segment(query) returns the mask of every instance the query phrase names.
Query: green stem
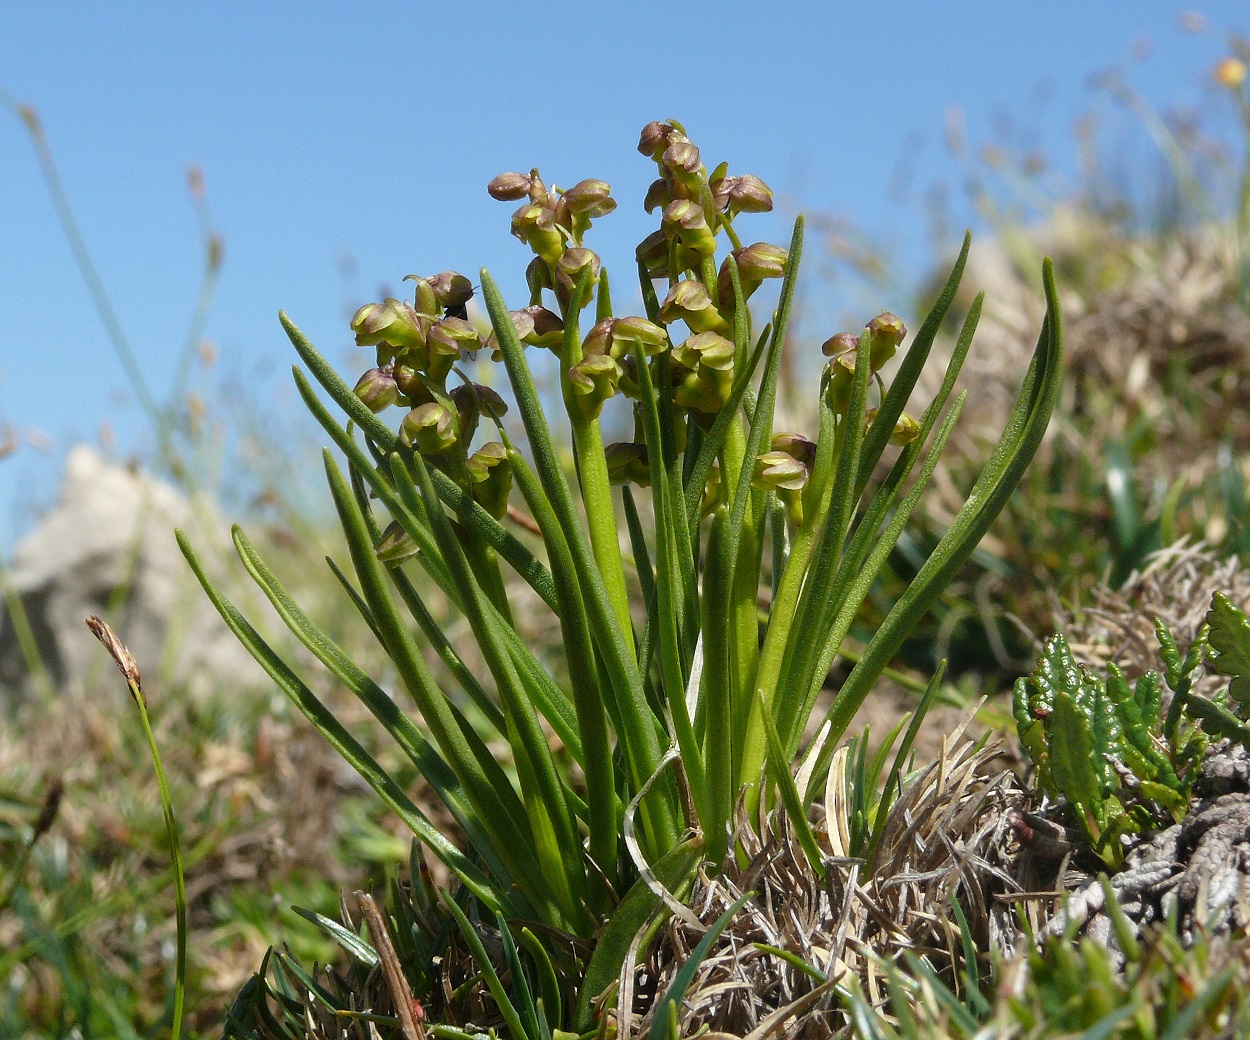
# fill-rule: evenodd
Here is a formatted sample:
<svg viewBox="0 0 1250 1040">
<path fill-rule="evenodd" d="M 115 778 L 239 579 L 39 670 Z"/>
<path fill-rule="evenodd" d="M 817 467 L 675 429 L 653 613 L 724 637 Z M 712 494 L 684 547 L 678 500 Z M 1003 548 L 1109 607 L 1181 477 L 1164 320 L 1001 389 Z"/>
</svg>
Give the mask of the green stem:
<svg viewBox="0 0 1250 1040">
<path fill-rule="evenodd" d="M 569 411 L 577 459 L 577 471 L 588 525 L 592 551 L 630 655 L 635 655 L 635 645 L 617 523 L 611 491 L 601 430 L 597 419 L 579 420 L 575 409 Z"/>
<path fill-rule="evenodd" d="M 170 849 L 174 884 L 176 919 L 175 985 L 171 1040 L 179 1040 L 184 1010 L 188 934 L 185 879 L 176 821 L 167 781 L 158 748 L 147 711 L 145 698 L 136 682 L 128 678 L 130 690 L 138 707 L 143 731 L 148 744 L 154 767 Z"/>
</svg>

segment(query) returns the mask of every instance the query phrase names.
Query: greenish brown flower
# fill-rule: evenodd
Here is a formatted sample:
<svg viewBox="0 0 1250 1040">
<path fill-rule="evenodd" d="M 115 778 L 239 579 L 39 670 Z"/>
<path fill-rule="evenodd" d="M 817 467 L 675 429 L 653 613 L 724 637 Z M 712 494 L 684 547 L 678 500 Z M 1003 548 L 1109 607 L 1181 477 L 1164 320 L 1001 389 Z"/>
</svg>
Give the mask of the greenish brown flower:
<svg viewBox="0 0 1250 1040">
<path fill-rule="evenodd" d="M 391 520 L 375 547 L 376 557 L 383 563 L 396 563 L 416 555 L 419 549 L 414 539 L 404 531 L 397 521 Z"/>
<path fill-rule="evenodd" d="M 444 310 L 445 316 L 450 317 L 467 318 L 467 304 L 474 294 L 473 284 L 466 276 L 452 271 L 445 271 L 435 275 L 428 280 L 437 302 Z"/>
<path fill-rule="evenodd" d="M 586 294 L 582 301 L 582 307 L 589 305 L 593 299 L 593 290 L 598 281 L 601 262 L 597 254 L 588 248 L 575 246 L 568 249 L 562 254 L 556 265 L 556 280 L 555 291 L 562 308 L 567 308 L 578 279 L 582 277 L 584 272 L 589 271 L 590 276 Z"/>
<path fill-rule="evenodd" d="M 609 354 L 589 354 L 569 369 L 568 378 L 576 405 L 586 419 L 594 419 L 600 414 L 604 402 L 615 394 L 621 375 L 621 368 Z"/>
<path fill-rule="evenodd" d="M 749 299 L 765 279 L 783 277 L 789 253 L 784 248 L 763 242 L 733 250 L 730 254 L 738 266 L 744 299 Z M 728 258 L 723 261 L 718 273 L 717 288 L 719 299 L 722 305 L 728 308 L 732 306 L 734 296 Z"/>
<path fill-rule="evenodd" d="M 684 137 L 680 130 L 670 122 L 652 121 L 643 128 L 637 148 L 640 153 L 658 162 L 674 137 Z"/>
<path fill-rule="evenodd" d="M 393 364 L 370 369 L 361 376 L 354 389 L 355 394 L 372 412 L 377 413 L 398 402 L 399 392 L 395 378 Z"/>
<path fill-rule="evenodd" d="M 687 279 L 679 282 L 671 288 L 660 308 L 659 317 L 666 325 L 681 320 L 694 332 L 714 331 L 722 333 L 729 332 L 729 325 L 714 305 L 702 283 L 693 279 Z"/>
<path fill-rule="evenodd" d="M 432 456 L 440 454 L 455 445 L 458 439 L 456 419 L 444 405 L 432 400 L 411 410 L 401 424 L 401 439 L 418 450 L 423 455 Z"/>
<path fill-rule="evenodd" d="M 477 429 L 481 414 L 499 420 L 507 411 L 506 403 L 497 391 L 486 385 L 475 383 L 464 383 L 456 386 L 448 392 L 457 412 L 459 439 L 466 445 L 471 441 Z"/>
<path fill-rule="evenodd" d="M 645 356 L 650 357 L 662 352 L 669 347 L 668 336 L 664 329 L 645 318 L 638 316 L 629 316 L 616 319 L 612 327 L 610 353 L 617 359 L 630 355 L 640 346 Z"/>
<path fill-rule="evenodd" d="M 636 248 L 635 254 L 637 262 L 644 267 L 648 273 L 654 277 L 660 277 L 667 273 L 669 253 L 669 240 L 662 230 L 658 230 L 648 235 Z"/>
<path fill-rule="evenodd" d="M 476 351 L 482 347 L 482 341 L 476 327 L 464 318 L 445 317 L 431 326 L 427 338 L 429 358 L 427 370 L 429 375 L 436 379 L 444 379 L 454 363 L 463 353 Z"/>
<path fill-rule="evenodd" d="M 916 439 L 920 432 L 920 423 L 911 415 L 904 410 L 896 421 L 895 426 L 889 437 L 889 443 L 898 446 L 903 446 Z M 877 415 L 879 409 L 873 408 L 866 412 L 866 428 L 871 426 Z"/>
<path fill-rule="evenodd" d="M 858 352 L 858 340 L 854 340 L 857 347 L 834 354 L 827 366 L 825 377 L 825 389 L 826 399 L 831 409 L 839 415 L 845 415 L 849 407 Z"/>
<path fill-rule="evenodd" d="M 531 201 L 520 207 L 513 215 L 511 223 L 511 233 L 523 242 L 538 256 L 550 264 L 555 264 L 563 253 L 566 245 L 565 233 L 559 223 L 557 216 L 558 199 L 549 194 L 541 202 Z"/>
<path fill-rule="evenodd" d="M 877 372 L 892 358 L 905 337 L 906 331 L 904 323 L 895 315 L 889 312 L 883 312 L 868 323 L 867 329 L 870 335 L 870 364 L 872 372 Z"/>
<path fill-rule="evenodd" d="M 673 138 L 661 157 L 660 162 L 663 169 L 672 177 L 673 181 L 689 190 L 696 185 L 698 176 L 703 170 L 699 148 L 683 136 Z"/>
<path fill-rule="evenodd" d="M 850 332 L 842 332 L 831 337 L 822 344 L 822 353 L 829 358 L 851 351 L 858 350 L 859 337 Z"/>
<path fill-rule="evenodd" d="M 666 208 L 662 222 L 662 229 L 667 237 L 698 256 L 710 256 L 715 252 L 716 244 L 714 232 L 708 225 L 702 206 L 696 201 L 688 199 L 676 199 Z"/>
<path fill-rule="evenodd" d="M 728 176 L 715 179 L 711 182 L 710 187 L 713 199 L 719 210 L 732 215 L 741 212 L 753 213 L 768 212 L 773 209 L 773 196 L 771 190 L 761 179 L 752 175 Z"/>
<path fill-rule="evenodd" d="M 381 303 L 366 304 L 358 309 L 350 324 L 358 346 L 385 345 L 396 354 L 408 349 L 424 347 L 429 321 L 417 313 L 413 306 L 389 297 Z"/>
<path fill-rule="evenodd" d="M 672 351 L 674 388 L 673 399 L 676 404 L 709 415 L 717 413 L 724 405 L 732 388 L 732 369 L 735 349 L 732 342 L 715 332 L 706 332 L 693 335 Z"/>
<path fill-rule="evenodd" d="M 616 485 L 631 484 L 641 487 L 649 487 L 651 483 L 647 446 L 643 443 L 629 442 L 616 442 L 605 447 L 605 455 L 610 483 Z"/>
<path fill-rule="evenodd" d="M 609 184 L 601 180 L 583 179 L 564 193 L 563 200 L 571 213 L 589 218 L 597 218 L 608 214 L 616 209 L 618 203 L 611 197 Z"/>
<path fill-rule="evenodd" d="M 495 440 L 481 446 L 468 460 L 466 467 L 472 483 L 472 493 L 475 500 L 498 521 L 506 514 L 512 483 L 512 469 L 505 446 Z"/>
<path fill-rule="evenodd" d="M 774 436 L 771 450 L 760 455 L 756 460 L 752 485 L 762 490 L 776 492 L 783 504 L 792 523 L 800 525 L 803 521 L 802 491 L 809 479 L 816 452 L 816 445 L 805 437 L 795 434 L 784 433 Z"/>
<path fill-rule="evenodd" d="M 517 201 L 529 196 L 532 183 L 532 177 L 518 172 L 508 172 L 499 175 L 492 179 L 488 185 L 487 190 L 491 197 L 499 201 Z"/>
<path fill-rule="evenodd" d="M 770 451 L 760 455 L 756 460 L 753 485 L 762 490 L 775 490 L 800 491 L 806 484 L 809 473 L 805 465 L 784 451 Z"/>
<path fill-rule="evenodd" d="M 664 178 L 657 178 L 649 187 L 644 198 L 644 210 L 649 213 L 653 212 L 656 208 L 665 209 L 674 199 L 671 181 Z"/>
</svg>

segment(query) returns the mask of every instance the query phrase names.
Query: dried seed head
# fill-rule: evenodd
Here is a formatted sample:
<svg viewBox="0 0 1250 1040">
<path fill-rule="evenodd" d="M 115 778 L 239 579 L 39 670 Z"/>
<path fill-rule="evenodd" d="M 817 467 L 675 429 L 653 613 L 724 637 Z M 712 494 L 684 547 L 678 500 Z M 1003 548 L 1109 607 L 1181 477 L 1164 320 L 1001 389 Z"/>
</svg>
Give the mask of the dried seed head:
<svg viewBox="0 0 1250 1040">
<path fill-rule="evenodd" d="M 109 653 L 129 685 L 133 696 L 142 699 L 143 707 L 147 706 L 146 696 L 142 693 L 140 673 L 137 663 L 130 651 L 119 639 L 108 624 L 94 614 L 85 619 L 88 627 Z"/>
</svg>

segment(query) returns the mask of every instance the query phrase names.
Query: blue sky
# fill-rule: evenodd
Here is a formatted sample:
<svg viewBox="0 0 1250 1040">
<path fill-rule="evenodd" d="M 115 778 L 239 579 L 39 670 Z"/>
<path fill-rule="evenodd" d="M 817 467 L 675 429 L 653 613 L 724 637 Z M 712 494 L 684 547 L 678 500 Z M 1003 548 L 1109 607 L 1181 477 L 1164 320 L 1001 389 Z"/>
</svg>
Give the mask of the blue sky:
<svg viewBox="0 0 1250 1040">
<path fill-rule="evenodd" d="M 203 250 L 185 176 L 192 165 L 203 171 L 212 223 L 225 242 L 224 266 L 204 335 L 218 351 L 215 381 L 249 380 L 256 402 L 290 418 L 289 348 L 275 318 L 282 307 L 333 359 L 354 363 L 344 311 L 411 273 L 489 268 L 519 302 L 526 251 L 507 232 L 512 206 L 491 201 L 484 186 L 495 173 L 538 165 L 550 184 L 598 176 L 611 182 L 622 208 L 597 225 L 592 245 L 621 274 L 631 269 L 633 245 L 656 225 L 637 205 L 654 170 L 634 149 L 640 127 L 652 118 L 682 119 L 707 162 L 759 175 L 783 198 L 786 213 L 757 219 L 749 236 L 785 242 L 794 209 L 839 214 L 896 251 L 911 274 L 927 258 L 929 190 L 946 183 L 956 223 L 973 222 L 943 140 L 947 110 L 961 107 L 973 142 L 1001 137 L 1009 123 L 1017 143 L 1045 153 L 1060 179 L 1074 166 L 1073 124 L 1081 112 L 1102 111 L 1128 156 L 1148 156 L 1127 119 L 1090 85 L 1091 75 L 1114 64 L 1158 107 L 1212 104 L 1208 70 L 1224 52 L 1225 29 L 1250 29 L 1242 1 L 1197 4 L 1211 27 L 1202 35 L 1180 30 L 1181 3 L 978 2 L 583 4 L 63 3 L 5 0 L 0 5 L 0 87 L 37 110 L 93 257 L 153 393 L 166 397 L 199 288 Z M 150 454 L 153 440 L 76 268 L 24 127 L 0 108 L 0 424 L 17 431 L 19 450 L 0 460 L 0 553 L 52 499 L 65 447 L 110 427 L 118 456 Z M 841 301 L 813 277 L 807 308 L 834 312 Z M 285 454 L 280 424 L 273 456 Z"/>
</svg>

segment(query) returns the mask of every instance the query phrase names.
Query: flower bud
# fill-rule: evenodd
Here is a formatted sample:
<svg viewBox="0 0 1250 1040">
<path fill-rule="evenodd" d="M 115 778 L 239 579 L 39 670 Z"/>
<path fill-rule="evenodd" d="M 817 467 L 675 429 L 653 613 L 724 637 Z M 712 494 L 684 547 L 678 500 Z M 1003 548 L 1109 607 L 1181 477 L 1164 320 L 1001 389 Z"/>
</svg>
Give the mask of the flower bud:
<svg viewBox="0 0 1250 1040">
<path fill-rule="evenodd" d="M 647 447 L 644 443 L 618 442 L 609 445 L 604 449 L 610 483 L 614 485 L 632 484 L 642 487 L 649 487 L 651 482 Z"/>
<path fill-rule="evenodd" d="M 810 471 L 814 465 L 817 451 L 817 444 L 801 434 L 793 433 L 778 433 L 773 436 L 771 442 L 771 450 L 783 452 L 800 462 Z"/>
<path fill-rule="evenodd" d="M 428 358 L 427 372 L 432 378 L 440 380 L 445 378 L 454 363 L 463 353 L 476 351 L 482 347 L 482 341 L 475 326 L 465 318 L 447 317 L 432 325 L 427 336 Z"/>
<path fill-rule="evenodd" d="M 445 271 L 433 276 L 428 281 L 438 303 L 444 310 L 446 316 L 467 319 L 466 305 L 474 294 L 473 283 L 465 276 L 453 271 Z"/>
<path fill-rule="evenodd" d="M 495 419 L 501 418 L 507 412 L 507 405 L 499 394 L 490 387 L 475 383 L 459 384 L 450 390 L 449 395 L 457 411 L 459 437 L 466 445 L 470 442 L 477 429 L 480 416 L 484 414 Z"/>
<path fill-rule="evenodd" d="M 401 424 L 401 440 L 415 447 L 422 455 L 432 456 L 440 454 L 458 443 L 455 417 L 441 404 L 431 401 L 411 410 Z"/>
<path fill-rule="evenodd" d="M 512 484 L 512 467 L 503 444 L 493 441 L 484 445 L 467 460 L 466 468 L 472 481 L 472 493 L 475 500 L 498 521 L 507 513 L 508 499 Z"/>
<path fill-rule="evenodd" d="M 609 317 L 595 323 L 582 341 L 582 353 L 584 357 L 593 354 L 611 354 L 613 345 L 613 329 L 619 319 Z"/>
<path fill-rule="evenodd" d="M 516 172 L 508 172 L 499 175 L 489 182 L 487 189 L 491 197 L 499 201 L 517 201 L 528 196 L 532 181 L 530 176 Z"/>
<path fill-rule="evenodd" d="M 559 315 L 541 306 L 536 305 L 524 309 L 509 311 L 509 318 L 519 340 L 526 345 L 546 347 L 557 350 L 562 343 L 563 335 L 563 323 Z M 492 351 L 492 359 L 497 361 L 502 359 L 494 331 L 492 331 L 485 343 L 486 347 Z"/>
<path fill-rule="evenodd" d="M 901 319 L 889 312 L 883 312 L 868 323 L 867 329 L 870 335 L 870 367 L 873 372 L 879 371 L 883 365 L 891 359 L 906 335 L 906 329 Z"/>
<path fill-rule="evenodd" d="M 367 370 L 359 379 L 354 389 L 356 395 L 373 413 L 378 413 L 397 402 L 399 393 L 394 374 L 393 366 L 388 365 Z"/>
<path fill-rule="evenodd" d="M 415 365 L 405 361 L 397 361 L 393 366 L 393 374 L 399 394 L 412 406 L 425 403 L 434 399 L 426 383 L 426 377 L 419 371 Z"/>
<path fill-rule="evenodd" d="M 807 466 L 784 451 L 769 451 L 756 458 L 752 486 L 765 491 L 775 491 L 785 507 L 789 519 L 796 525 L 801 525 L 803 518 L 802 498 L 801 492 L 808 480 L 809 470 Z"/>
<path fill-rule="evenodd" d="M 709 331 L 693 335 L 673 351 L 673 357 L 676 362 L 686 368 L 702 367 L 718 372 L 724 372 L 732 369 L 735 355 L 735 346 L 731 341 L 716 332 Z"/>
<path fill-rule="evenodd" d="M 501 418 L 507 413 L 508 407 L 506 402 L 496 390 L 487 385 L 474 383 L 456 385 L 448 394 L 461 412 L 472 406 L 482 414 L 496 419 Z"/>
<path fill-rule="evenodd" d="M 852 333 L 842 332 L 826 340 L 822 345 L 822 353 L 829 358 L 858 349 L 859 337 Z"/>
<path fill-rule="evenodd" d="M 415 310 L 419 315 L 434 318 L 438 318 L 440 308 L 433 288 L 428 279 L 412 274 L 404 276 L 404 281 L 412 281 L 416 284 L 415 299 Z"/>
<path fill-rule="evenodd" d="M 383 302 L 367 304 L 358 309 L 351 322 L 357 345 L 364 346 L 386 344 L 397 352 L 412 348 L 424 347 L 426 327 L 413 307 L 406 303 L 389 298 Z"/>
<path fill-rule="evenodd" d="M 694 200 L 678 199 L 666 208 L 662 222 L 662 228 L 666 236 L 700 256 L 711 256 L 716 248 L 715 236 L 708 224 L 701 205 Z"/>
<path fill-rule="evenodd" d="M 601 217 L 615 210 L 617 203 L 611 196 L 609 183 L 600 180 L 584 179 L 565 192 L 563 198 L 570 212 L 590 218 Z"/>
<path fill-rule="evenodd" d="M 761 179 L 752 175 L 725 177 L 713 181 L 710 186 L 714 202 L 719 210 L 733 214 L 741 212 L 755 213 L 772 211 L 773 207 L 773 196 L 771 190 Z"/>
<path fill-rule="evenodd" d="M 833 411 L 840 415 L 845 415 L 849 407 L 858 353 L 857 348 L 836 353 L 831 359 L 827 367 L 825 377 L 825 390 L 826 400 Z"/>
<path fill-rule="evenodd" d="M 671 123 L 654 121 L 647 124 L 642 130 L 637 150 L 643 155 L 658 161 L 671 141 L 676 136 L 683 136 Z"/>
<path fill-rule="evenodd" d="M 518 209 L 513 215 L 511 223 L 511 233 L 525 243 L 538 256 L 550 264 L 556 263 L 564 251 L 565 242 L 563 233 L 557 225 L 554 206 L 531 201 Z"/>
<path fill-rule="evenodd" d="M 678 282 L 671 288 L 660 308 L 659 317 L 666 325 L 682 319 L 693 332 L 714 331 L 724 333 L 729 330 L 728 324 L 715 307 L 702 283 L 692 278 Z"/>
</svg>

